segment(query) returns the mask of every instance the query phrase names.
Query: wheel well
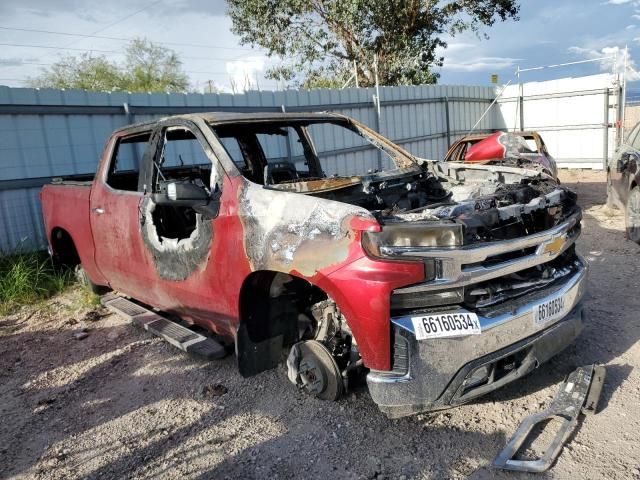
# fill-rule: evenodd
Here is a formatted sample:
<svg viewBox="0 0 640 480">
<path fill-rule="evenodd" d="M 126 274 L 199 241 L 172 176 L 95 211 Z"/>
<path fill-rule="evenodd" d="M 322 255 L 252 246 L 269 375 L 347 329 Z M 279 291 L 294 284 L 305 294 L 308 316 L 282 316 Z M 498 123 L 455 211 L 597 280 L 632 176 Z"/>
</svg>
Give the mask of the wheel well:
<svg viewBox="0 0 640 480">
<path fill-rule="evenodd" d="M 255 271 L 244 280 L 240 295 L 240 324 L 236 339 L 236 346 L 239 368 L 242 375 L 249 376 L 274 367 L 280 362 L 283 348 L 297 342 L 301 337 L 301 325 L 312 321 L 309 310 L 312 305 L 328 298 L 325 292 L 303 279 L 275 271 Z"/>
<path fill-rule="evenodd" d="M 59 263 L 63 265 L 72 267 L 80 264 L 80 258 L 71 235 L 65 230 L 56 226 L 51 233 L 51 246 L 54 259 Z"/>
</svg>

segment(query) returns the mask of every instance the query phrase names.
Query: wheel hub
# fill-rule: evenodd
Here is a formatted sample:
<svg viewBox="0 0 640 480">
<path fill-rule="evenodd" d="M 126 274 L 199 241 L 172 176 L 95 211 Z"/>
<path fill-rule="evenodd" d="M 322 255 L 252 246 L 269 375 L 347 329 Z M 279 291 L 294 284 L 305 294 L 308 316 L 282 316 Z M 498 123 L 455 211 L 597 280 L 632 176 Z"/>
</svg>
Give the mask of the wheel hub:
<svg viewBox="0 0 640 480">
<path fill-rule="evenodd" d="M 298 344 L 300 356 L 298 371 L 301 387 L 308 393 L 324 400 L 335 400 L 340 397 L 344 388 L 341 374 L 337 364 L 331 354 L 323 344 L 314 340 L 310 340 Z"/>
</svg>

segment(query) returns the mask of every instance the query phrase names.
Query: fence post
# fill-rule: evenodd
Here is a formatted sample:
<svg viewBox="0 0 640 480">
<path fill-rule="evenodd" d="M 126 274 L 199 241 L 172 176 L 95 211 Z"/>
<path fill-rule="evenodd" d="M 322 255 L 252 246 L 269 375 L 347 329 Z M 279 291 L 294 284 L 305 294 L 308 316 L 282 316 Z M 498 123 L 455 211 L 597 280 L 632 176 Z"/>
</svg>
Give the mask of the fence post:
<svg viewBox="0 0 640 480">
<path fill-rule="evenodd" d="M 291 140 L 289 136 L 290 135 L 286 135 L 286 145 L 288 162 L 292 164 L 292 153 Z M 281 108 L 282 113 L 286 113 L 286 108 L 284 104 L 283 105 L 282 103 Z"/>
<path fill-rule="evenodd" d="M 381 121 L 380 98 L 377 93 L 373 95 L 375 115 L 374 114 L 375 120 L 375 131 L 380 134 L 382 134 L 381 129 Z M 377 153 L 378 159 L 378 171 L 382 171 L 382 152 L 379 148 Z"/>
<path fill-rule="evenodd" d="M 606 171 L 608 164 L 608 148 L 609 120 L 609 90 L 607 86 L 604 91 L 604 111 L 603 134 L 603 167 Z"/>
<path fill-rule="evenodd" d="M 450 118 L 450 107 L 448 95 L 444 97 L 445 105 L 446 126 L 447 146 L 447 151 L 451 146 L 451 139 Z"/>
<path fill-rule="evenodd" d="M 522 90 L 521 93 L 519 97 L 519 101 L 520 119 L 520 131 L 524 131 L 524 94 Z"/>
<path fill-rule="evenodd" d="M 618 100 L 616 107 L 616 137 L 615 146 L 616 148 L 621 145 L 621 144 L 624 139 L 625 123 L 626 101 L 626 88 L 622 85 L 617 85 L 616 90 L 616 95 Z"/>
<path fill-rule="evenodd" d="M 127 102 L 123 102 L 123 109 L 127 119 L 127 123 L 129 124 L 133 124 L 134 122 L 134 117 L 130 110 L 130 106 Z"/>
</svg>

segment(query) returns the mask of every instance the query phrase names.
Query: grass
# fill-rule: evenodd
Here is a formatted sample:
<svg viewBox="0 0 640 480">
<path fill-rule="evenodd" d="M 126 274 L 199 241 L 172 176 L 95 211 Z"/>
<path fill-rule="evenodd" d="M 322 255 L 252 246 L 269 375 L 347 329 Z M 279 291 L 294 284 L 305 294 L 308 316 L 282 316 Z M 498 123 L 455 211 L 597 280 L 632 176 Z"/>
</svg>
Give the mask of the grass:
<svg viewBox="0 0 640 480">
<path fill-rule="evenodd" d="M 23 253 L 5 256 L 0 256 L 0 315 L 7 315 L 15 312 L 22 306 L 43 300 L 62 291 L 77 280 L 72 270 L 55 266 L 49 256 L 43 252 L 35 252 L 33 253 Z"/>
<path fill-rule="evenodd" d="M 94 307 L 100 305 L 100 296 L 94 293 L 87 287 L 83 286 L 81 293 L 79 297 L 78 304 L 75 308 Z"/>
</svg>

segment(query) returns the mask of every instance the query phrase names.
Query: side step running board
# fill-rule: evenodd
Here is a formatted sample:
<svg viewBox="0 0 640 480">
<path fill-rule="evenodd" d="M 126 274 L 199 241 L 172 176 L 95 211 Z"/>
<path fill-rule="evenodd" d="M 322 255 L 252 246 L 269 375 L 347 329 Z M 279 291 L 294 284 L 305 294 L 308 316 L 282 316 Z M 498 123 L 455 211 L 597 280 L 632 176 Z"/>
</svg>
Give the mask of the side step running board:
<svg viewBox="0 0 640 480">
<path fill-rule="evenodd" d="M 187 353 L 210 360 L 223 358 L 226 354 L 225 347 L 213 339 L 202 335 L 165 318 L 158 314 L 135 303 L 123 297 L 111 293 L 101 297 L 101 303 L 107 308 L 152 333 L 162 338 L 174 346 Z"/>
</svg>

